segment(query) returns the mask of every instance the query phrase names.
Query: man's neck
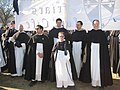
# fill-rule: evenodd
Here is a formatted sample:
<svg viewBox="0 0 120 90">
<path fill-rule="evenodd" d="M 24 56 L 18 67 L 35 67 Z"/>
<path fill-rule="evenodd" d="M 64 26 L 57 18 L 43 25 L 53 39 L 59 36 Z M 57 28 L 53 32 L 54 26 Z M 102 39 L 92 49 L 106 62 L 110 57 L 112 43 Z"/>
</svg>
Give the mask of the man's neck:
<svg viewBox="0 0 120 90">
<path fill-rule="evenodd" d="M 80 31 L 83 29 L 81 28 L 76 29 L 79 31 Z"/>
<path fill-rule="evenodd" d="M 36 33 L 39 35 L 43 35 L 43 33 Z"/>
<path fill-rule="evenodd" d="M 63 26 L 57 26 L 54 28 L 63 28 Z"/>
</svg>

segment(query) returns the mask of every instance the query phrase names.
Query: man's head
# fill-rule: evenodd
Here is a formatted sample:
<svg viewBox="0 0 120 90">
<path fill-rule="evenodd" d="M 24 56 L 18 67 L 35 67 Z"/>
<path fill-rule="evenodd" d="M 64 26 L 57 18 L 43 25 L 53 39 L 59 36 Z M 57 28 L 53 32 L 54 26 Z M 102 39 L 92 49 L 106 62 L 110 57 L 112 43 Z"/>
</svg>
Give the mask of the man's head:
<svg viewBox="0 0 120 90">
<path fill-rule="evenodd" d="M 4 29 L 3 25 L 0 29 L 3 30 L 4 30 Z"/>
<path fill-rule="evenodd" d="M 59 40 L 62 42 L 63 42 L 65 37 L 64 32 L 59 32 L 58 35 Z"/>
<path fill-rule="evenodd" d="M 78 30 L 82 28 L 83 24 L 83 22 L 81 21 L 77 21 L 76 26 L 76 27 Z"/>
<path fill-rule="evenodd" d="M 44 30 L 44 35 L 46 35 L 47 36 L 49 32 L 46 30 Z"/>
<path fill-rule="evenodd" d="M 94 29 L 97 30 L 99 29 L 99 21 L 100 20 L 97 19 L 93 20 L 92 24 Z"/>
<path fill-rule="evenodd" d="M 24 29 L 23 25 L 21 23 L 19 27 L 20 32 L 22 32 Z"/>
<path fill-rule="evenodd" d="M 43 32 L 43 26 L 39 25 L 37 25 L 35 29 L 37 30 L 35 31 L 39 34 L 42 34 Z"/>
<path fill-rule="evenodd" d="M 15 28 L 15 21 L 11 21 L 11 28 Z"/>
<path fill-rule="evenodd" d="M 62 19 L 58 18 L 57 20 L 56 18 L 56 23 L 57 27 L 61 27 L 62 23 Z"/>
</svg>

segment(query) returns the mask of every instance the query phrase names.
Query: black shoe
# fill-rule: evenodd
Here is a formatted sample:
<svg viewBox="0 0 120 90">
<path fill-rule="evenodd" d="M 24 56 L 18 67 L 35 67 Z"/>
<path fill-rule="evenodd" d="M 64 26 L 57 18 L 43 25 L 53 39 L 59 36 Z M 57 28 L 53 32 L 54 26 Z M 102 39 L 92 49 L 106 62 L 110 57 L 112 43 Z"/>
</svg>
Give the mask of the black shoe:
<svg viewBox="0 0 120 90">
<path fill-rule="evenodd" d="M 37 82 L 38 81 L 31 81 L 29 84 L 30 87 L 34 86 Z"/>
<path fill-rule="evenodd" d="M 99 87 L 100 90 L 104 90 L 104 87 Z"/>
</svg>

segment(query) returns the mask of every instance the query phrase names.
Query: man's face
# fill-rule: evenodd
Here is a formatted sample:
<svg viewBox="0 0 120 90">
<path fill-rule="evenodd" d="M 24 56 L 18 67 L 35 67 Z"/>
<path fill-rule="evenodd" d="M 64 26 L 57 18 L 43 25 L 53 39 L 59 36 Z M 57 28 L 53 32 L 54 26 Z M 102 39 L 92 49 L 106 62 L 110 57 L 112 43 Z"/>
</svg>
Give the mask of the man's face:
<svg viewBox="0 0 120 90">
<path fill-rule="evenodd" d="M 57 26 L 57 27 L 61 27 L 62 21 L 58 21 L 56 22 Z"/>
<path fill-rule="evenodd" d="M 20 25 L 19 30 L 22 31 L 23 31 L 24 27 L 23 29 L 23 25 Z"/>
<path fill-rule="evenodd" d="M 15 24 L 13 23 L 11 23 L 11 27 L 14 28 L 15 28 Z"/>
<path fill-rule="evenodd" d="M 82 25 L 80 23 L 76 23 L 76 27 L 77 29 L 81 29 Z"/>
<path fill-rule="evenodd" d="M 100 28 L 99 27 L 99 21 L 94 21 L 93 23 L 93 27 L 96 29 Z"/>
<path fill-rule="evenodd" d="M 35 28 L 37 33 L 40 34 L 41 34 L 43 30 L 38 27 Z"/>
<path fill-rule="evenodd" d="M 60 33 L 59 32 L 58 37 L 60 41 L 64 41 L 65 36 L 63 35 L 65 34 Z"/>
</svg>

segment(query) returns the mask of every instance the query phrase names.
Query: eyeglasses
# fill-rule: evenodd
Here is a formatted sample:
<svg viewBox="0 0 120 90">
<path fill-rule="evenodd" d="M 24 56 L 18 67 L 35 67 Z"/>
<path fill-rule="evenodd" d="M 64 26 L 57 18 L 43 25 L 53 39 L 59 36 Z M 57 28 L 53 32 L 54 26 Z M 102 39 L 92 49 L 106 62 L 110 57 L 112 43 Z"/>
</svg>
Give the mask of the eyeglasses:
<svg viewBox="0 0 120 90">
<path fill-rule="evenodd" d="M 65 37 L 63 36 L 58 36 L 61 37 Z"/>
</svg>

